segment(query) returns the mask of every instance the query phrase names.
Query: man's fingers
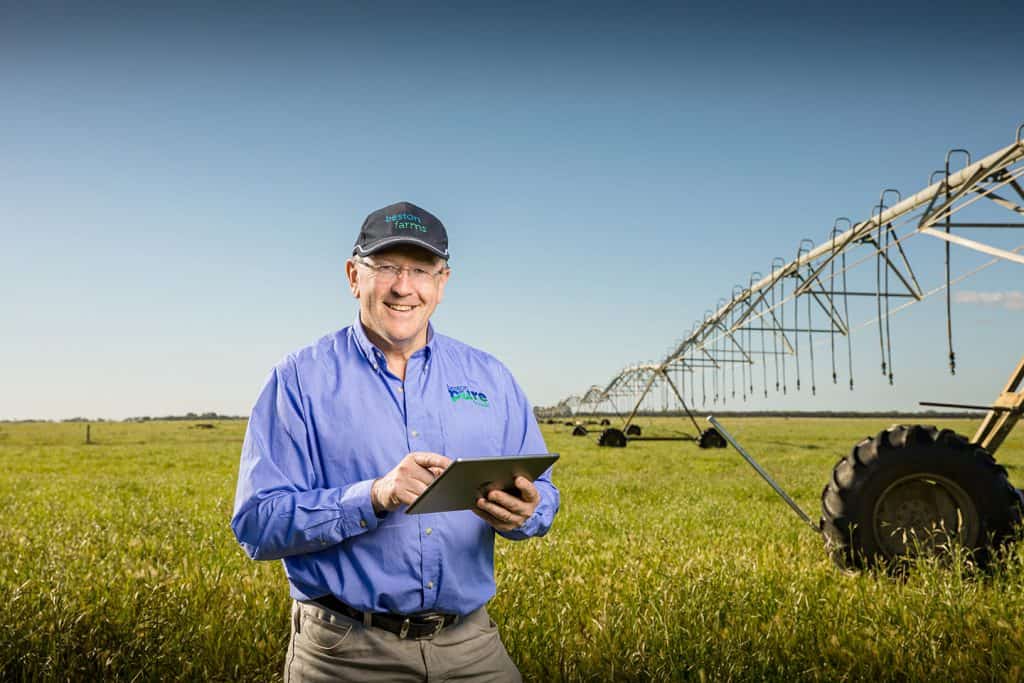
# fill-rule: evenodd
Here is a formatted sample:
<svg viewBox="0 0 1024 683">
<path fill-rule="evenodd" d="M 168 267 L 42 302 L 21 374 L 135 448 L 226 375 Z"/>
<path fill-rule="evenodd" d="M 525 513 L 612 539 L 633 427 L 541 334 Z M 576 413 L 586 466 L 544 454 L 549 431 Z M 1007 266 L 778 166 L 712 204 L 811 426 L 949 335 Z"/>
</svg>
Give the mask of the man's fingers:
<svg viewBox="0 0 1024 683">
<path fill-rule="evenodd" d="M 429 469 L 419 467 L 409 468 L 408 475 L 410 481 L 415 481 L 424 485 L 424 488 L 436 479 L 436 475 Z"/>
<path fill-rule="evenodd" d="M 503 526 L 501 522 L 489 514 L 478 508 L 472 508 L 473 513 L 492 527 L 499 528 Z"/>
<path fill-rule="evenodd" d="M 507 531 L 517 528 L 519 524 L 506 521 L 495 516 L 484 510 L 479 507 L 475 507 L 472 511 L 480 518 L 488 524 L 498 530 Z M 478 506 L 485 501 L 478 499 Z"/>
<path fill-rule="evenodd" d="M 518 476 L 515 481 L 515 485 L 522 492 L 521 499 L 527 503 L 532 503 L 539 502 L 540 498 L 539 492 L 534 484 L 524 476 Z"/>
<path fill-rule="evenodd" d="M 486 512 L 502 524 L 511 525 L 511 529 L 520 526 L 525 519 L 525 517 L 514 510 L 505 507 L 501 505 L 482 498 L 477 499 L 477 507 Z"/>
<path fill-rule="evenodd" d="M 527 515 L 530 505 L 518 497 L 499 490 L 493 490 L 487 494 L 487 500 L 505 509 L 518 514 Z"/>
<path fill-rule="evenodd" d="M 410 454 L 415 462 L 423 468 L 445 468 L 450 464 L 451 460 L 445 456 L 437 453 L 425 452 L 415 452 Z"/>
</svg>

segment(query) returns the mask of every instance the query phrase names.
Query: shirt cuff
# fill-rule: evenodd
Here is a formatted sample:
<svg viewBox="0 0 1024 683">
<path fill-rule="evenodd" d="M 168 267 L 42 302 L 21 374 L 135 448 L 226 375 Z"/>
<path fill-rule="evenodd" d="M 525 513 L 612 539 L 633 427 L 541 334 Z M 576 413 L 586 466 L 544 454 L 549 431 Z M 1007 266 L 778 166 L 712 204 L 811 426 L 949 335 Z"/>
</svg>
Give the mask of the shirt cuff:
<svg viewBox="0 0 1024 683">
<path fill-rule="evenodd" d="M 530 517 L 526 519 L 522 525 L 516 530 L 526 536 L 531 537 L 537 534 L 542 523 L 541 510 L 539 506 Z"/>
<path fill-rule="evenodd" d="M 373 480 L 365 480 L 353 484 L 342 490 L 339 502 L 342 514 L 342 532 L 345 539 L 377 528 L 379 520 L 373 507 L 370 494 Z"/>
</svg>

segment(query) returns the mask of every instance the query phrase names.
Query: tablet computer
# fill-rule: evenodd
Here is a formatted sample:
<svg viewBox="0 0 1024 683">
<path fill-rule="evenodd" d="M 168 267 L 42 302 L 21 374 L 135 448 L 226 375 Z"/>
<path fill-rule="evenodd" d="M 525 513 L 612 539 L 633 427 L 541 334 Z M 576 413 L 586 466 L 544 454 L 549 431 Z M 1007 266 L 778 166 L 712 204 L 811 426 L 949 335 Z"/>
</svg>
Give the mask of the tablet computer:
<svg viewBox="0 0 1024 683">
<path fill-rule="evenodd" d="M 551 466 L 560 456 L 555 453 L 551 454 L 455 459 L 406 510 L 407 515 L 472 509 L 479 497 L 485 497 L 491 490 L 500 489 L 515 495 L 519 492 L 514 483 L 516 476 L 522 476 L 533 481 Z"/>
</svg>

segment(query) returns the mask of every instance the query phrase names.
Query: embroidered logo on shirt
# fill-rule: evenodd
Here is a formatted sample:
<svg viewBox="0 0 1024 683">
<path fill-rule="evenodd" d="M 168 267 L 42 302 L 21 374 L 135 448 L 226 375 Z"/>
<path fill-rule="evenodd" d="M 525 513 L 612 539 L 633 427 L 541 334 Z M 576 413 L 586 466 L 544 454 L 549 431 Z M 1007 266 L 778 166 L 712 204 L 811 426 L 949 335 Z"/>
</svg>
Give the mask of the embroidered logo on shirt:
<svg viewBox="0 0 1024 683">
<path fill-rule="evenodd" d="M 446 385 L 453 404 L 463 399 L 482 407 L 489 407 L 488 399 L 486 395 L 480 392 L 471 389 L 466 385 L 457 385 L 459 386 Z"/>
</svg>

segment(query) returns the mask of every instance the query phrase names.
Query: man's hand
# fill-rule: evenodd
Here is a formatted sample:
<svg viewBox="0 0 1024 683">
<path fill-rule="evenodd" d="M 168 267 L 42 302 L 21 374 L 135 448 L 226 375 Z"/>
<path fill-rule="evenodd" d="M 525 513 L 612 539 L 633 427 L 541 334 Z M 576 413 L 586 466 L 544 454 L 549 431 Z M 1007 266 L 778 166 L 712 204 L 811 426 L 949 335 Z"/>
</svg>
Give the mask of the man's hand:
<svg viewBox="0 0 1024 683">
<path fill-rule="evenodd" d="M 371 501 L 376 512 L 393 511 L 403 504 L 411 504 L 450 463 L 450 459 L 440 454 L 428 452 L 413 452 L 404 457 L 395 468 L 382 477 L 374 481 L 371 490 Z"/>
<path fill-rule="evenodd" d="M 501 531 L 509 531 L 519 528 L 535 511 L 540 501 L 540 496 L 539 492 L 532 482 L 524 477 L 520 476 L 515 479 L 515 485 L 520 491 L 519 498 L 499 490 L 489 492 L 486 499 L 482 497 L 478 498 L 473 512 L 495 529 Z"/>
</svg>

